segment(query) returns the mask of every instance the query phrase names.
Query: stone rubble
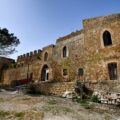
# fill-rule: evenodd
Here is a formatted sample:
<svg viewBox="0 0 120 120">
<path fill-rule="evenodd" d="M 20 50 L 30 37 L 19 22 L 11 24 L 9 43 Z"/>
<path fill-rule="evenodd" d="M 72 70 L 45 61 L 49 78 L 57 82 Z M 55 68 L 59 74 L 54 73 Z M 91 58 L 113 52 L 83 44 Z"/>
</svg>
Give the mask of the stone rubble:
<svg viewBox="0 0 120 120">
<path fill-rule="evenodd" d="M 110 93 L 101 91 L 95 91 L 93 94 L 93 96 L 97 96 L 101 103 L 110 104 L 116 105 L 120 105 L 120 93 L 114 93 L 108 92 Z"/>
</svg>

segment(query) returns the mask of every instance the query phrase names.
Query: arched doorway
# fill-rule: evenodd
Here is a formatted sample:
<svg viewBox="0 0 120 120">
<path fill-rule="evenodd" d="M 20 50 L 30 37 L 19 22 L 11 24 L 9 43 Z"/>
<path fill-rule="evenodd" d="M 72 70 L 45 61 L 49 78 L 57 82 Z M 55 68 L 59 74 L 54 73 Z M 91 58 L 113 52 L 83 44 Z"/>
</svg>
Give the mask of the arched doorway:
<svg viewBox="0 0 120 120">
<path fill-rule="evenodd" d="M 46 65 L 44 65 L 41 72 L 41 79 L 42 81 L 46 81 L 49 80 L 49 67 Z"/>
</svg>

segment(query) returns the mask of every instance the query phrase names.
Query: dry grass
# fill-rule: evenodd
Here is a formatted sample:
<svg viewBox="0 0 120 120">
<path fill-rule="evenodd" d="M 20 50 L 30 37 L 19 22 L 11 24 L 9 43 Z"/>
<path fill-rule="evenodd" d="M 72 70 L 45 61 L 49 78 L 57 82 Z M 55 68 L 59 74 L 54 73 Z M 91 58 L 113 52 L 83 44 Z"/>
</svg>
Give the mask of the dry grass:
<svg viewBox="0 0 120 120">
<path fill-rule="evenodd" d="M 70 113 L 74 113 L 74 109 L 73 111 L 71 108 L 64 106 L 62 106 L 58 105 L 58 104 L 57 100 L 49 100 L 47 104 L 43 107 L 43 109 L 45 112 L 49 112 L 53 114 L 54 115 L 59 115 L 61 113 L 65 114 Z"/>
<path fill-rule="evenodd" d="M 45 119 L 46 120 L 48 119 L 56 120 L 56 115 L 59 119 L 70 120 L 79 120 L 80 117 L 83 120 L 91 119 L 92 120 L 94 119 L 99 120 L 110 120 L 108 119 L 112 118 L 112 114 L 108 112 L 109 110 L 110 109 L 106 110 L 100 109 L 98 107 L 100 107 L 97 103 L 90 104 L 89 101 L 83 101 L 79 103 L 73 102 L 70 100 L 52 96 L 42 96 L 38 97 L 34 96 L 34 97 L 26 95 L 18 96 L 5 95 L 1 95 L 0 98 L 0 120 L 41 120 Z M 97 107 L 98 108 L 94 107 L 97 105 Z M 54 118 L 55 116 L 55 119 Z"/>
<path fill-rule="evenodd" d="M 31 111 L 17 112 L 10 112 L 0 111 L 0 120 L 2 119 L 3 120 L 43 120 L 44 116 L 44 112 L 40 111 L 30 110 Z"/>
</svg>

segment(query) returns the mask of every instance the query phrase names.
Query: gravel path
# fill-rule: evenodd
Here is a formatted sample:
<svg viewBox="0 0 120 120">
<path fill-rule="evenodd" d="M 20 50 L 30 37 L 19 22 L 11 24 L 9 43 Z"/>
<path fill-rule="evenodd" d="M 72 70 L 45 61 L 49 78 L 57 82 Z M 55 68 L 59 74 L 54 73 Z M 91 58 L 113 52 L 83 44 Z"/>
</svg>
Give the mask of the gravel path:
<svg viewBox="0 0 120 120">
<path fill-rule="evenodd" d="M 86 109 L 78 103 L 74 102 L 73 102 L 69 99 L 62 98 L 53 96 L 42 96 L 44 95 L 38 96 L 33 96 L 21 94 L 10 92 L 0 92 L 0 120 L 120 120 L 119 113 L 116 115 L 112 115 L 112 113 L 109 113 L 109 108 L 107 112 L 107 110 L 100 110 L 100 111 L 94 108 Z"/>
</svg>

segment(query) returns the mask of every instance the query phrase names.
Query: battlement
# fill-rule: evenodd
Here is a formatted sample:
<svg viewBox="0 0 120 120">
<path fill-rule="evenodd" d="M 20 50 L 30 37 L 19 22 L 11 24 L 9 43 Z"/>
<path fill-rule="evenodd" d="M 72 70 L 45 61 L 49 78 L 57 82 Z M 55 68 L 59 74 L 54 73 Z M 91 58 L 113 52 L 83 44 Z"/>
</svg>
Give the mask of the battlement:
<svg viewBox="0 0 120 120">
<path fill-rule="evenodd" d="M 26 59 L 29 59 L 33 57 L 38 57 L 36 56 L 41 55 L 42 50 L 38 49 L 40 50 L 35 50 L 32 52 L 31 52 L 18 56 L 17 60 L 18 62 L 23 61 Z"/>
<path fill-rule="evenodd" d="M 62 42 L 68 39 L 70 39 L 70 38 L 80 34 L 84 32 L 83 28 L 82 30 L 79 30 L 75 32 L 73 32 L 63 37 L 58 38 L 56 42 L 56 44 L 60 42 Z"/>
<path fill-rule="evenodd" d="M 118 14 L 114 14 L 106 16 L 101 16 L 93 18 L 91 18 L 83 20 L 83 26 L 85 29 L 96 28 L 96 27 L 111 23 L 117 21 L 119 21 L 120 19 L 120 13 Z"/>
</svg>

